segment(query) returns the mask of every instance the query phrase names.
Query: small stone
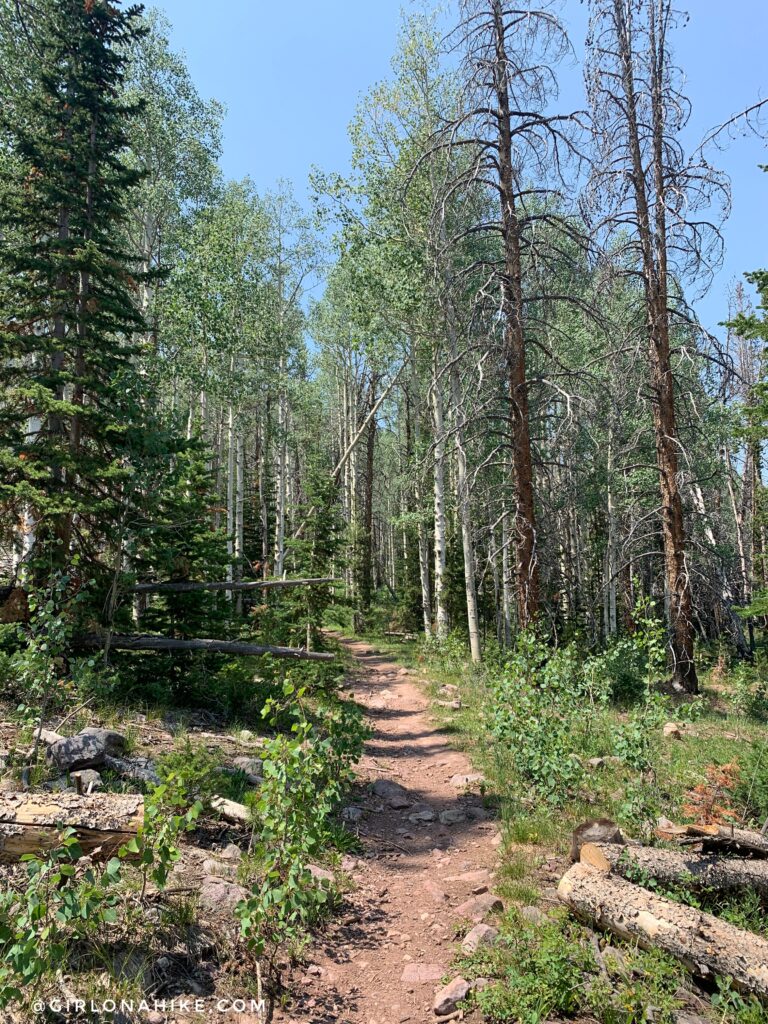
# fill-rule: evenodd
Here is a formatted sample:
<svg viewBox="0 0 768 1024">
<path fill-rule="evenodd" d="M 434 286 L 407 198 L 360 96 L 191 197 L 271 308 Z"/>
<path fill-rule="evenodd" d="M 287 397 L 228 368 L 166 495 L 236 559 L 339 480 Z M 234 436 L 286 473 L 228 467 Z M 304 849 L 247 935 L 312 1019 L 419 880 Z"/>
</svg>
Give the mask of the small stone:
<svg viewBox="0 0 768 1024">
<path fill-rule="evenodd" d="M 237 867 L 231 862 L 225 862 L 215 858 L 208 858 L 203 863 L 203 872 L 207 875 L 223 878 L 234 879 L 237 874 Z"/>
<path fill-rule="evenodd" d="M 259 786 L 263 783 L 263 766 L 262 762 L 259 758 L 243 756 L 234 759 L 233 763 L 234 767 L 245 774 L 250 785 Z"/>
<path fill-rule="evenodd" d="M 440 822 L 445 825 L 451 825 L 465 822 L 467 819 L 465 812 L 459 808 L 450 808 L 441 812 L 439 816 Z"/>
<path fill-rule="evenodd" d="M 479 773 L 472 773 L 468 774 L 454 774 L 449 781 L 452 786 L 458 789 L 466 789 L 476 785 L 482 784 L 485 780 L 483 775 Z"/>
<path fill-rule="evenodd" d="M 447 900 L 447 894 L 445 891 L 434 879 L 428 878 L 423 883 L 423 887 L 432 898 L 438 902 L 442 902 Z"/>
<path fill-rule="evenodd" d="M 488 892 L 488 885 L 477 885 L 472 890 L 473 895 L 481 895 L 484 893 Z"/>
<path fill-rule="evenodd" d="M 148 1024 L 164 1024 L 165 1017 L 158 1011 L 150 1010 L 147 1015 L 147 1020 Z"/>
<path fill-rule="evenodd" d="M 538 908 L 531 905 L 520 907 L 520 913 L 523 918 L 535 925 L 541 925 L 546 919 L 546 915 Z"/>
<path fill-rule="evenodd" d="M 491 980 L 484 977 L 480 977 L 473 980 L 472 987 L 475 992 L 480 992 L 487 988 L 491 984 Z"/>
<path fill-rule="evenodd" d="M 44 784 L 43 788 L 52 792 L 76 792 L 74 785 L 66 775 Z"/>
<path fill-rule="evenodd" d="M 488 812 L 483 808 L 475 805 L 466 806 L 465 812 L 470 820 L 479 821 L 485 821 L 488 817 Z"/>
<path fill-rule="evenodd" d="M 354 806 L 348 806 L 342 809 L 342 819 L 353 823 L 359 821 L 363 815 L 363 811 L 360 807 Z"/>
<path fill-rule="evenodd" d="M 422 985 L 441 980 L 445 970 L 440 966 L 435 964 L 425 964 L 409 963 L 404 967 L 401 977 L 402 983 L 408 985 Z"/>
<path fill-rule="evenodd" d="M 226 846 L 223 849 L 218 855 L 221 859 L 232 861 L 238 861 L 242 859 L 242 851 L 236 844 L 231 843 Z"/>
<path fill-rule="evenodd" d="M 497 929 L 484 923 L 476 924 L 468 933 L 462 941 L 461 949 L 466 953 L 474 953 L 482 946 L 490 946 L 494 944 L 498 937 L 499 933 Z"/>
<path fill-rule="evenodd" d="M 389 779 L 379 779 L 374 782 L 372 789 L 373 794 L 382 798 L 388 805 L 391 809 L 403 809 L 411 806 L 412 801 L 408 794 L 407 790 L 399 784 Z"/>
<path fill-rule="evenodd" d="M 475 923 L 481 923 L 489 915 L 503 910 L 503 904 L 499 897 L 491 893 L 485 893 L 472 897 L 454 909 L 454 916 L 461 918 L 467 918 Z"/>
<path fill-rule="evenodd" d="M 71 773 L 71 779 L 77 784 L 76 780 L 80 780 L 81 789 L 83 794 L 87 794 L 90 792 L 96 792 L 103 789 L 103 781 L 101 775 L 96 771 L 92 769 L 82 769 L 82 770 Z"/>
<path fill-rule="evenodd" d="M 256 735 L 250 730 L 246 729 L 243 729 L 238 732 L 237 737 L 240 741 L 246 743 L 254 741 L 256 739 Z"/>
<path fill-rule="evenodd" d="M 594 769 L 597 769 L 603 767 L 605 763 L 605 757 L 593 757 L 588 759 L 586 763 L 587 767 Z"/>
<path fill-rule="evenodd" d="M 679 725 L 673 722 L 667 722 L 663 728 L 663 736 L 678 739 L 682 739 L 682 731 Z"/>
<path fill-rule="evenodd" d="M 462 705 L 461 700 L 455 699 L 457 700 L 444 701 L 446 700 L 439 700 L 434 702 L 439 706 L 452 709 L 457 710 L 461 709 Z"/>
<path fill-rule="evenodd" d="M 464 978 L 458 977 L 453 979 L 450 983 L 439 991 L 435 997 L 433 1005 L 434 1013 L 439 1016 L 444 1016 L 452 1013 L 458 1008 L 458 1003 L 465 999 L 470 991 L 470 985 Z"/>
<path fill-rule="evenodd" d="M 434 822 L 437 816 L 435 810 L 430 806 L 426 804 L 419 804 L 412 809 L 412 813 L 408 815 L 408 821 L 414 824 Z"/>
<path fill-rule="evenodd" d="M 335 879 L 333 873 L 330 871 L 317 865 L 309 864 L 307 868 L 312 877 L 317 881 L 328 882 L 333 884 Z"/>
<path fill-rule="evenodd" d="M 223 913 L 229 915 L 234 913 L 235 908 L 240 901 L 247 899 L 250 894 L 248 890 L 228 880 L 213 876 L 205 876 L 199 890 L 199 902 L 201 907 L 210 913 Z"/>
<path fill-rule="evenodd" d="M 438 693 L 444 696 L 451 696 L 459 692 L 459 687 L 453 684 L 445 684 L 439 688 Z"/>
</svg>

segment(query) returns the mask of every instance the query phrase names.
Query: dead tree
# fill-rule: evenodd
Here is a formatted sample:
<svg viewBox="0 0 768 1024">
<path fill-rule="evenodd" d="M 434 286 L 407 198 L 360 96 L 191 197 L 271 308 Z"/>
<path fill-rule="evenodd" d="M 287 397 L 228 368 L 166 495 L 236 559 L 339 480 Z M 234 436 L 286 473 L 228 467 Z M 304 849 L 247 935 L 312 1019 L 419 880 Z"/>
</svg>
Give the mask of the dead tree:
<svg viewBox="0 0 768 1024">
<path fill-rule="evenodd" d="M 547 224 L 570 232 L 573 228 L 553 210 L 562 204 L 563 162 L 577 153 L 574 141 L 577 116 L 549 114 L 547 105 L 556 93 L 555 64 L 571 51 L 567 36 L 546 0 L 538 6 L 501 0 L 462 0 L 462 20 L 452 37 L 456 46 L 464 50 L 463 68 L 464 108 L 449 124 L 441 145 L 466 148 L 472 155 L 454 188 L 495 194 L 499 219 L 479 219 L 460 235 L 487 233 L 501 238 L 501 256 L 497 261 L 487 257 L 474 267 L 483 281 L 483 294 L 493 284 L 503 323 L 503 349 L 509 405 L 508 426 L 516 511 L 514 545 L 518 622 L 523 628 L 536 619 L 539 610 L 540 592 L 527 359 L 532 330 L 527 314 L 528 304 L 543 298 L 526 292 L 526 268 L 536 255 L 539 235 Z"/>
<path fill-rule="evenodd" d="M 669 597 L 670 647 L 674 681 L 688 692 L 697 693 L 692 599 L 682 499 L 678 471 L 681 445 L 677 425 L 672 343 L 681 305 L 681 283 L 696 280 L 719 260 L 721 248 L 719 230 L 703 214 L 718 203 L 728 205 L 728 184 L 700 155 L 688 160 L 678 138 L 689 116 L 689 104 L 677 85 L 679 76 L 671 60 L 669 45 L 676 18 L 670 0 L 592 0 L 586 75 L 596 142 L 591 193 L 603 219 L 598 221 L 607 238 L 624 249 L 619 259 L 628 272 L 642 277 L 651 400 L 659 482 L 666 585 Z"/>
</svg>

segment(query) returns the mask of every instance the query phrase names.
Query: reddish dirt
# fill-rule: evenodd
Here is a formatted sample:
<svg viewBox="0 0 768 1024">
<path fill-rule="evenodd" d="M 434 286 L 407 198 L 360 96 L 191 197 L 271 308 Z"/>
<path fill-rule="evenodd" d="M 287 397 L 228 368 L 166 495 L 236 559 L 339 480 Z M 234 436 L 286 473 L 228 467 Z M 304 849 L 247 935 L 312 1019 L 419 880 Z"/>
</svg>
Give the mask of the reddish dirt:
<svg viewBox="0 0 768 1024">
<path fill-rule="evenodd" d="M 359 834 L 364 852 L 345 858 L 344 866 L 352 884 L 338 913 L 310 952 L 306 969 L 293 979 L 290 1008 L 275 1013 L 275 1021 L 323 1024 L 406 1024 L 439 1020 L 433 1010 L 434 993 L 440 988 L 440 975 L 449 980 L 456 974 L 449 969 L 456 950 L 457 907 L 485 884 L 492 892 L 499 831 L 484 809 L 476 783 L 467 791 L 450 784 L 451 776 L 475 773 L 466 756 L 452 749 L 448 736 L 430 718 L 429 703 L 414 675 L 360 641 L 343 641 L 358 663 L 353 676 L 355 700 L 363 707 L 374 732 L 360 766 L 358 792 L 349 805 L 361 808 L 363 817 L 348 826 Z M 395 810 L 370 789 L 379 779 L 387 779 L 406 787 L 412 806 Z M 449 825 L 435 821 L 414 823 L 408 820 L 420 807 L 427 804 L 437 815 L 446 810 L 462 810 L 465 819 Z M 423 981 L 408 980 L 403 971 L 421 966 Z"/>
</svg>

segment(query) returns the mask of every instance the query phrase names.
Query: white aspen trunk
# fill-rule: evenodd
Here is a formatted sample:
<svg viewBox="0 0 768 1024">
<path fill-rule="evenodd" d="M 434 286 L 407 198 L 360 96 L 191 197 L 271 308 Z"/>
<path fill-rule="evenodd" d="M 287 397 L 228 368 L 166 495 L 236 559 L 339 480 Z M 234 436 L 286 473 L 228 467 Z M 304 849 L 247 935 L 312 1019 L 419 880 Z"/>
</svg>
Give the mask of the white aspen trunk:
<svg viewBox="0 0 768 1024">
<path fill-rule="evenodd" d="M 426 527 L 422 519 L 423 505 L 422 479 L 419 465 L 421 432 L 420 411 L 417 403 L 415 411 L 414 425 L 415 450 L 417 463 L 414 480 L 414 497 L 418 518 L 418 545 L 419 571 L 421 591 L 423 625 L 425 636 L 429 637 L 431 633 L 431 607 L 428 541 Z M 414 388 L 414 402 L 419 393 L 414 360 L 412 361 Z"/>
<path fill-rule="evenodd" d="M 458 367 L 458 346 L 452 311 L 448 310 L 447 319 L 451 363 L 450 378 L 454 425 L 454 443 L 456 474 L 456 493 L 463 547 L 466 602 L 471 658 L 474 663 L 480 663 L 482 659 L 475 577 L 475 555 L 472 533 L 471 510 L 466 452 L 464 446 L 464 416 Z"/>
<path fill-rule="evenodd" d="M 747 603 L 750 598 L 750 573 L 745 535 L 745 528 L 743 512 L 743 502 L 738 502 L 733 482 L 733 469 L 730 451 L 726 447 L 725 452 L 725 462 L 727 486 L 734 521 L 742 587 L 742 602 Z M 745 462 L 744 473 L 744 479 L 746 480 L 747 473 L 752 471 L 750 466 Z"/>
<path fill-rule="evenodd" d="M 235 517 L 235 447 L 234 424 L 234 411 L 231 402 L 228 407 L 228 433 L 227 486 L 227 523 L 226 521 L 228 562 L 227 569 L 227 582 L 233 582 L 234 537 Z M 233 596 L 231 591 L 225 591 L 226 599 L 231 601 Z"/>
<path fill-rule="evenodd" d="M 489 553 L 492 558 L 492 570 L 494 586 L 494 604 L 496 627 L 496 637 L 500 647 L 504 642 L 503 601 L 500 581 L 499 562 L 499 553 L 497 539 L 497 532 L 494 527 L 490 533 L 490 539 L 491 549 Z"/>
<path fill-rule="evenodd" d="M 242 561 L 244 553 L 244 454 L 242 437 L 238 431 L 236 442 L 236 482 L 235 505 L 234 555 L 237 563 L 236 568 L 236 576 L 239 580 L 242 575 Z M 238 591 L 236 598 L 236 608 L 238 615 L 242 615 L 243 607 L 243 596 L 242 591 Z"/>
<path fill-rule="evenodd" d="M 14 561 L 14 570 L 17 570 L 19 565 L 27 560 L 31 554 L 36 540 L 36 524 L 31 506 L 24 504 L 19 525 L 18 557 Z M 27 420 L 26 441 L 28 445 L 33 445 L 42 427 L 42 419 L 34 414 L 29 416 Z"/>
<path fill-rule="evenodd" d="M 434 496 L 434 577 L 436 633 L 439 638 L 445 638 L 448 633 L 448 616 L 444 598 L 446 559 L 445 473 L 445 437 L 443 403 L 440 383 L 437 371 L 435 354 L 431 395 L 434 433 L 434 472 L 433 476 Z"/>
<path fill-rule="evenodd" d="M 221 525 L 221 514 L 220 510 L 222 487 L 224 446 L 224 435 L 225 431 L 224 422 L 224 412 L 222 407 L 217 413 L 217 433 L 215 449 L 216 453 L 215 492 L 216 498 L 213 519 L 214 529 L 218 531 Z"/>
<path fill-rule="evenodd" d="M 278 445 L 275 523 L 274 572 L 279 578 L 284 572 L 285 548 L 285 515 L 287 480 L 287 397 L 284 390 L 283 383 L 285 368 L 285 359 L 281 356 L 280 365 L 280 393 L 278 401 Z"/>
<path fill-rule="evenodd" d="M 511 583 L 511 572 L 509 554 L 510 541 L 508 526 L 508 514 L 505 507 L 502 522 L 502 580 L 503 602 L 504 636 L 505 647 L 511 645 L 512 637 L 512 617 L 513 597 Z"/>
</svg>

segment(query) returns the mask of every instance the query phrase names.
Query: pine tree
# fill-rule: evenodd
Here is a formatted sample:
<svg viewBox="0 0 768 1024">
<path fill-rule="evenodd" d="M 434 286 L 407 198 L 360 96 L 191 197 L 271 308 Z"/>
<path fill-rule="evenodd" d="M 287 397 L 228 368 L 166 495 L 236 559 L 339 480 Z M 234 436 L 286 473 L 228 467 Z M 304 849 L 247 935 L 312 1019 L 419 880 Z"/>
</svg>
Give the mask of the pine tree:
<svg viewBox="0 0 768 1024">
<path fill-rule="evenodd" d="M 20 520 L 22 556 L 43 570 L 67 563 L 75 551 L 96 559 L 129 491 L 130 437 L 141 421 L 141 398 L 137 399 L 134 338 L 144 329 L 135 296 L 142 277 L 123 243 L 128 201 L 140 175 L 125 164 L 126 133 L 139 108 L 121 98 L 128 48 L 143 32 L 140 6 L 121 7 L 105 0 L 36 0 L 35 4 L 4 2 L 0 8 L 0 56 L 11 70 L 0 118 L 0 134 L 17 186 L 0 195 L 0 365 L 5 383 L 0 408 L 0 499 Z"/>
</svg>

